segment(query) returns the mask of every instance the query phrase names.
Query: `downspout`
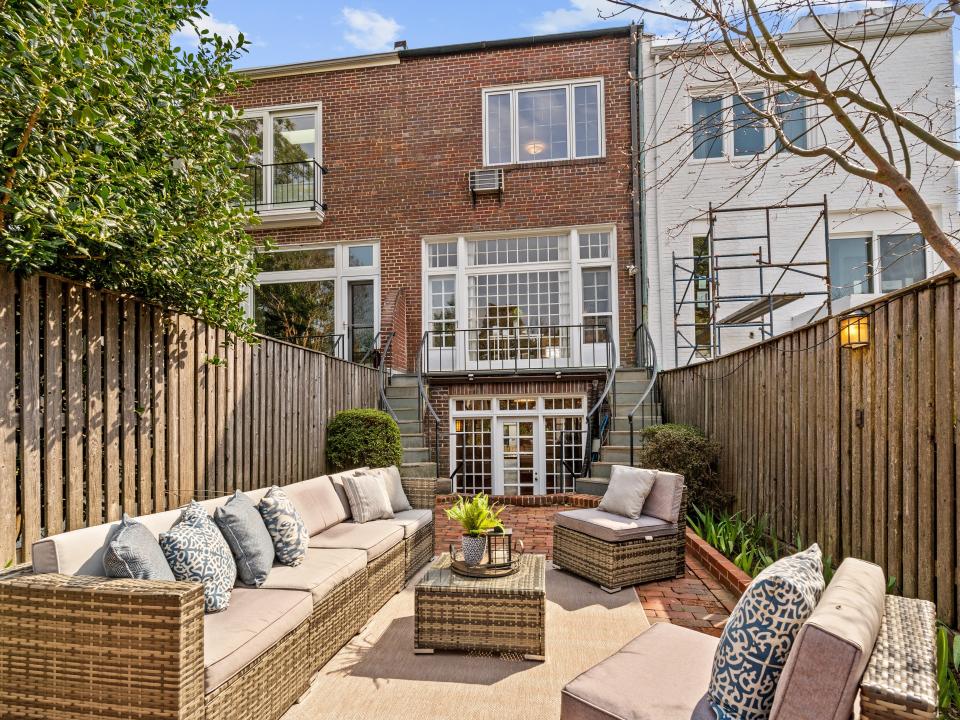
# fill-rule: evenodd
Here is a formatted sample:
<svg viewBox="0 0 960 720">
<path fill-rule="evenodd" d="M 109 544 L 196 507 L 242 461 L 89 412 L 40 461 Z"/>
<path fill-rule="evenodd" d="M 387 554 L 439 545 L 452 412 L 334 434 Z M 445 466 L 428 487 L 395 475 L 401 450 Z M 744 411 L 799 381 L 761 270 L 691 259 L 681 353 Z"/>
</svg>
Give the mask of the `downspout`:
<svg viewBox="0 0 960 720">
<path fill-rule="evenodd" d="M 631 51 L 629 61 L 629 69 L 631 77 L 630 95 L 631 101 L 631 189 L 633 236 L 633 252 L 636 271 L 634 276 L 635 288 L 635 327 L 634 336 L 635 364 L 640 365 L 639 340 L 635 329 L 646 321 L 646 267 L 643 236 L 645 218 L 643 198 L 642 174 L 641 170 L 643 159 L 642 143 L 643 139 L 643 95 L 642 91 L 643 71 L 642 46 L 643 28 L 642 24 L 631 24 Z"/>
</svg>

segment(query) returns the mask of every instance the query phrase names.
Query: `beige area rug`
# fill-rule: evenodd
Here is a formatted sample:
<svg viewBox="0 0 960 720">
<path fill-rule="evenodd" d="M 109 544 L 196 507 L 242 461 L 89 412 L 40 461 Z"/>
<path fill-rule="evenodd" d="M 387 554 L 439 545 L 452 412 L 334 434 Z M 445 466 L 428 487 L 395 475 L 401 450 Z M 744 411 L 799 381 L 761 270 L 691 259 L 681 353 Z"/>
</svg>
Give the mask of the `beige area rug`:
<svg viewBox="0 0 960 720">
<path fill-rule="evenodd" d="M 612 654 L 649 626 L 634 589 L 625 589 L 613 596 L 571 575 L 547 567 L 546 661 L 541 663 L 445 652 L 428 655 L 413 654 L 415 580 L 389 602 L 364 629 L 323 668 L 300 703 L 289 710 L 282 720 L 421 720 L 487 720 L 494 719 L 555 720 L 559 717 L 561 687 L 583 671 Z"/>
</svg>

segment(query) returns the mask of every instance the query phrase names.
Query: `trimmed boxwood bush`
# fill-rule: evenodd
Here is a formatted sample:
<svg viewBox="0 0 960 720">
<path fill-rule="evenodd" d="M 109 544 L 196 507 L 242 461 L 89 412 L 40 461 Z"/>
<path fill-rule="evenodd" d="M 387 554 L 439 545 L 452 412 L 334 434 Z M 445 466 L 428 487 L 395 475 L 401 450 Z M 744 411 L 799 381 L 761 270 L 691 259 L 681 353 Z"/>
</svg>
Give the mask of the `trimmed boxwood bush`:
<svg viewBox="0 0 960 720">
<path fill-rule="evenodd" d="M 396 422 L 387 412 L 371 409 L 352 409 L 339 412 L 328 425 L 326 455 L 329 467 L 334 472 L 363 466 L 382 467 L 402 464 L 402 448 L 399 428 Z"/>
<path fill-rule="evenodd" d="M 709 439 L 696 427 L 684 424 L 669 423 L 647 427 L 643 431 L 644 441 L 639 451 L 639 466 L 678 473 L 684 476 L 689 493 L 689 502 L 701 507 L 724 508 L 729 504 L 730 497 L 720 489 L 716 470 L 720 452 L 719 444 Z"/>
</svg>

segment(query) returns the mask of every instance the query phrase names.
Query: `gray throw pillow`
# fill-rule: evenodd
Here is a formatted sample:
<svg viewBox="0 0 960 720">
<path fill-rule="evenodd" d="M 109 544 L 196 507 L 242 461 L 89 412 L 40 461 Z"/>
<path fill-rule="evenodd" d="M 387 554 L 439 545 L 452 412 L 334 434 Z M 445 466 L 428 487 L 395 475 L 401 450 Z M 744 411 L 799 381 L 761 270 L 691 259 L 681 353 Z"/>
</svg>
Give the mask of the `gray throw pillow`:
<svg viewBox="0 0 960 720">
<path fill-rule="evenodd" d="M 237 490 L 233 497 L 224 505 L 215 509 L 214 520 L 227 542 L 236 561 L 238 575 L 243 583 L 257 587 L 261 586 L 266 580 L 274 561 L 275 553 L 273 542 L 257 507 L 249 497 Z"/>
<path fill-rule="evenodd" d="M 146 526 L 132 519 L 125 512 L 122 519 L 109 542 L 102 560 L 107 577 L 114 578 L 128 578 L 146 580 L 161 580 L 174 581 L 175 577 L 156 538 Z"/>
<path fill-rule="evenodd" d="M 363 523 L 377 519 L 394 517 L 390 500 L 383 477 L 379 473 L 368 472 L 346 477 L 343 482 L 349 501 L 354 522 Z"/>
<path fill-rule="evenodd" d="M 618 465 L 614 465 L 611 470 L 610 480 L 606 491 L 597 509 L 633 519 L 640 519 L 646 498 L 651 492 L 657 476 L 657 471 Z"/>
</svg>

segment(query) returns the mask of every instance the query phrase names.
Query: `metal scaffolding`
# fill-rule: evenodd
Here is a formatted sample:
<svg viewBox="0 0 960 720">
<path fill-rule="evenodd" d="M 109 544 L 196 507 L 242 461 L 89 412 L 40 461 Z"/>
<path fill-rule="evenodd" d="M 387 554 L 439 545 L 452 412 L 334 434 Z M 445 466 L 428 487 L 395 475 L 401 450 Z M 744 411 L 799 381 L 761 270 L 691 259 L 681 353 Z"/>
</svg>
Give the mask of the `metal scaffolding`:
<svg viewBox="0 0 960 720">
<path fill-rule="evenodd" d="M 824 296 L 824 301 L 810 319 L 816 318 L 823 307 L 832 315 L 830 286 L 828 201 L 825 194 L 823 201 L 815 203 L 793 203 L 733 208 L 708 208 L 708 232 L 700 241 L 706 251 L 685 256 L 672 253 L 675 351 L 677 365 L 687 365 L 696 360 L 721 355 L 723 330 L 735 328 L 748 328 L 760 331 L 760 341 L 774 336 L 774 311 L 805 297 Z M 774 239 L 771 230 L 771 212 L 820 208 L 817 216 L 787 262 L 773 262 Z M 718 218 L 735 213 L 763 213 L 765 233 L 751 235 L 717 235 Z M 755 292 L 723 295 L 721 281 L 723 272 L 756 270 Z M 798 257 L 822 222 L 825 259 L 813 261 L 798 261 Z M 779 289 L 788 272 L 809 277 L 823 284 L 823 290 L 784 291 Z M 756 251 L 722 251 L 735 243 L 743 244 L 750 241 L 758 241 Z M 694 310 L 693 322 L 687 322 L 680 314 L 691 305 Z M 813 271 L 821 265 L 822 272 Z"/>
</svg>

